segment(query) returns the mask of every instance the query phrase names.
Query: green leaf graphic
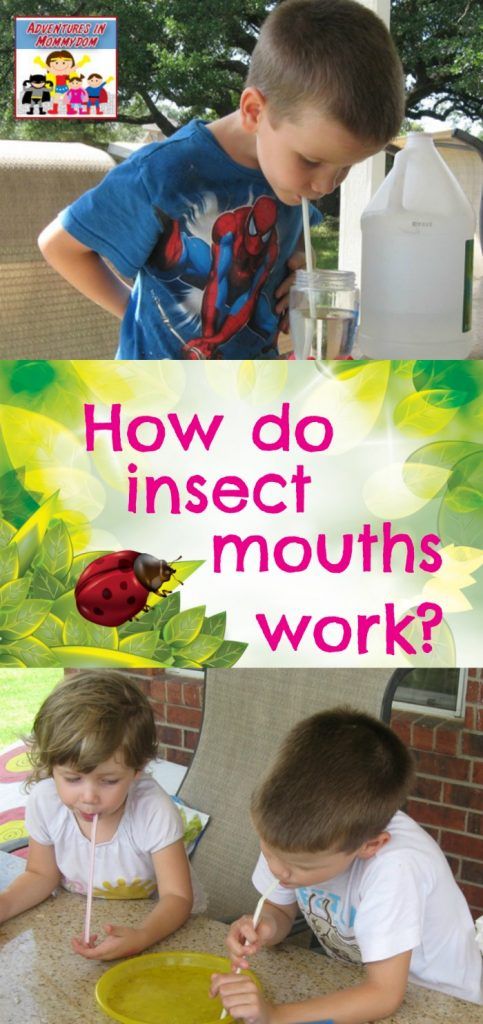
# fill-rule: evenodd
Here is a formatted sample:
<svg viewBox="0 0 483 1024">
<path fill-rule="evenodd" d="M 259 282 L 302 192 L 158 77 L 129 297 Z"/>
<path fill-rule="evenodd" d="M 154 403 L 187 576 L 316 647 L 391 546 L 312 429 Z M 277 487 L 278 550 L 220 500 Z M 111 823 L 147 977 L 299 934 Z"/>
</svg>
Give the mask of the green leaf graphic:
<svg viewBox="0 0 483 1024">
<path fill-rule="evenodd" d="M 469 455 L 475 454 L 479 452 L 483 456 L 483 447 L 473 442 L 465 441 L 453 441 L 444 441 L 432 442 L 422 446 L 409 455 L 406 463 L 421 463 L 427 465 L 432 465 L 444 469 L 453 469 L 456 464 L 462 459 Z"/>
<path fill-rule="evenodd" d="M 54 601 L 51 611 L 62 620 L 65 620 L 69 614 L 78 614 L 75 599 L 74 589 L 67 591 Z"/>
<path fill-rule="evenodd" d="M 160 662 L 117 650 L 111 650 L 104 648 L 100 648 L 77 646 L 61 646 L 52 648 L 52 653 L 64 667 L 99 668 L 105 667 L 120 668 L 142 668 L 159 667 Z"/>
<path fill-rule="evenodd" d="M 38 639 L 31 636 L 11 644 L 9 648 L 10 652 L 21 661 L 25 667 L 42 667 L 57 666 L 59 663 L 53 651 L 49 650 L 47 646 Z"/>
<path fill-rule="evenodd" d="M 61 520 L 56 520 L 47 530 L 44 538 L 39 548 L 37 564 L 43 567 L 47 572 L 63 581 L 67 579 L 73 560 L 73 552 L 72 545 L 66 524 Z"/>
<path fill-rule="evenodd" d="M 203 625 L 203 634 L 210 635 L 223 639 L 225 634 L 226 626 L 226 612 L 221 612 L 210 617 L 205 618 Z"/>
<path fill-rule="evenodd" d="M 413 375 L 413 368 L 414 364 L 413 361 L 407 360 L 395 360 L 392 365 L 394 375 L 407 379 L 411 379 Z"/>
<path fill-rule="evenodd" d="M 174 660 L 173 653 L 169 645 L 166 644 L 161 641 L 159 641 L 156 646 L 153 656 L 158 662 L 164 665 L 169 665 L 173 664 Z"/>
<path fill-rule="evenodd" d="M 39 507 L 39 503 L 32 494 L 24 488 L 23 483 L 25 474 L 23 468 L 16 471 L 12 469 L 0 476 L 0 508 L 2 515 L 16 527 L 21 526 L 30 515 Z"/>
<path fill-rule="evenodd" d="M 182 657 L 183 656 L 176 655 L 173 659 L 173 667 L 197 670 L 201 670 L 202 668 L 201 664 Z"/>
<path fill-rule="evenodd" d="M 216 653 L 223 641 L 219 637 L 207 635 L 200 633 L 194 641 L 181 649 L 177 649 L 177 655 L 196 662 L 201 663 L 205 662 Z"/>
<path fill-rule="evenodd" d="M 461 485 L 452 489 L 446 496 L 447 507 L 461 515 L 470 512 L 483 512 L 483 492 L 469 486 Z"/>
<path fill-rule="evenodd" d="M 418 391 L 437 392 L 443 389 L 447 394 L 446 403 L 459 407 L 470 403 L 478 397 L 483 381 L 483 372 L 479 361 L 451 361 L 439 360 L 437 361 L 416 361 L 414 365 L 413 380 L 414 386 Z"/>
<path fill-rule="evenodd" d="M 35 631 L 35 637 L 41 641 L 48 647 L 58 646 L 62 643 L 63 629 L 64 624 L 61 620 L 51 613 L 49 613 L 39 627 Z"/>
<path fill-rule="evenodd" d="M 149 618 L 152 616 L 153 627 L 161 632 L 168 621 L 180 612 L 181 603 L 179 591 L 175 591 L 166 598 L 158 602 L 151 610 L 148 614 Z"/>
<path fill-rule="evenodd" d="M 118 634 L 116 628 L 97 625 L 83 618 L 76 612 L 68 613 L 65 623 L 63 633 L 63 641 L 66 646 L 73 647 L 87 647 L 104 648 L 113 650 L 117 650 L 118 646 Z"/>
<path fill-rule="evenodd" d="M 10 654 L 4 650 L 0 650 L 0 667 L 14 667 L 23 668 L 25 667 L 25 663 L 19 659 Z"/>
<path fill-rule="evenodd" d="M 159 632 L 164 626 L 167 621 L 180 611 L 180 593 L 177 591 L 169 595 L 167 598 L 159 600 L 157 604 L 150 607 L 149 612 L 143 614 L 141 618 L 130 620 L 122 625 L 119 629 L 120 635 L 125 636 L 132 635 L 136 633 L 152 630 Z"/>
<path fill-rule="evenodd" d="M 32 597 L 37 598 L 42 598 L 54 601 L 60 596 L 64 594 L 64 585 L 54 576 L 43 567 L 39 567 L 33 572 L 30 592 Z"/>
<path fill-rule="evenodd" d="M 164 640 L 173 647 L 178 648 L 184 647 L 195 639 L 201 630 L 205 613 L 205 606 L 199 606 L 180 613 L 171 618 L 164 628 L 162 635 Z"/>
<path fill-rule="evenodd" d="M 141 617 L 126 621 L 118 627 L 118 632 L 120 639 L 122 639 L 139 634 L 153 631 L 157 635 L 157 630 L 151 613 L 139 613 Z"/>
<path fill-rule="evenodd" d="M 220 646 L 216 654 L 205 662 L 205 666 L 220 668 L 229 668 L 237 662 L 248 647 L 247 643 L 232 641 L 224 641 Z"/>
<path fill-rule="evenodd" d="M 30 586 L 30 578 L 24 578 L 9 582 L 0 587 L 0 612 L 7 612 L 19 607 L 27 598 Z"/>
<path fill-rule="evenodd" d="M 17 548 L 14 544 L 10 544 L 5 547 L 0 549 L 0 586 L 18 578 L 19 565 Z"/>
<path fill-rule="evenodd" d="M 393 416 L 395 425 L 401 430 L 420 433 L 424 436 L 434 434 L 445 428 L 457 413 L 457 409 L 447 403 L 447 391 L 431 392 L 424 392 L 416 392 L 406 397 L 396 406 Z M 428 400 L 431 394 L 431 401 Z"/>
<path fill-rule="evenodd" d="M 43 540 L 54 514 L 57 500 L 57 493 L 46 500 L 20 528 L 15 535 L 14 540 L 17 546 L 19 554 L 19 571 L 22 576 L 30 565 Z"/>
<path fill-rule="evenodd" d="M 0 519 L 0 547 L 3 547 L 7 545 L 15 534 L 17 529 L 10 523 L 4 519 Z"/>
<path fill-rule="evenodd" d="M 18 607 L 8 613 L 0 613 L 0 634 L 7 642 L 28 636 L 36 630 L 41 624 L 49 613 L 50 607 L 50 602 L 39 600 L 28 600 Z"/>
<path fill-rule="evenodd" d="M 125 652 L 131 653 L 142 657 L 153 658 L 158 641 L 156 633 L 150 631 L 148 632 L 138 633 L 121 639 L 119 643 L 119 650 Z"/>
<path fill-rule="evenodd" d="M 446 491 L 440 506 L 438 521 L 438 533 L 445 544 L 452 543 L 456 545 L 483 549 L 483 506 L 482 502 L 483 486 L 483 463 L 481 452 L 479 451 L 461 460 L 455 467 L 449 479 Z"/>
</svg>

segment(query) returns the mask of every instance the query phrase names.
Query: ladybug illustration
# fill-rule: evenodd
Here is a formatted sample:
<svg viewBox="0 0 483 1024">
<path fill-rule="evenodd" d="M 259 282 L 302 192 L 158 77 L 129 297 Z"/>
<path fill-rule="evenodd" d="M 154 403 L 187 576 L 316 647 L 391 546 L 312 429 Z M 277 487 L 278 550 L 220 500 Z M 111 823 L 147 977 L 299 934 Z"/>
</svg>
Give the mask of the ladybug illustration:
<svg viewBox="0 0 483 1024">
<path fill-rule="evenodd" d="M 165 561 L 157 559 L 153 556 L 129 550 L 125 550 L 96 558 L 82 571 L 75 588 L 75 599 L 79 613 L 86 619 L 94 623 L 111 627 L 118 626 L 131 619 L 143 610 L 147 611 L 146 600 L 150 592 L 157 593 L 164 597 L 168 595 L 161 588 L 175 573 L 174 567 Z"/>
</svg>

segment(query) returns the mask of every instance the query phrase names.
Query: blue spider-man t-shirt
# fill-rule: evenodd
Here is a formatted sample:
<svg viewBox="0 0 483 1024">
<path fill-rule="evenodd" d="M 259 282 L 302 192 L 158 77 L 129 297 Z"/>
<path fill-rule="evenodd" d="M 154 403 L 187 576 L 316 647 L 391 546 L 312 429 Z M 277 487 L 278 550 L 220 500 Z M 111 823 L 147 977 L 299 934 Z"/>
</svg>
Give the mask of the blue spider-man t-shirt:
<svg viewBox="0 0 483 1024">
<path fill-rule="evenodd" d="M 121 274 L 136 279 L 120 331 L 119 359 L 198 358 L 277 358 L 278 317 L 273 294 L 287 275 L 286 262 L 295 249 L 302 230 L 301 206 L 288 206 L 279 201 L 261 172 L 236 163 L 221 147 L 205 124 L 195 119 L 162 143 L 148 145 L 108 174 L 97 187 L 83 195 L 61 214 L 61 225 L 78 240 L 112 262 Z M 319 214 L 313 209 L 311 218 L 317 222 Z"/>
</svg>

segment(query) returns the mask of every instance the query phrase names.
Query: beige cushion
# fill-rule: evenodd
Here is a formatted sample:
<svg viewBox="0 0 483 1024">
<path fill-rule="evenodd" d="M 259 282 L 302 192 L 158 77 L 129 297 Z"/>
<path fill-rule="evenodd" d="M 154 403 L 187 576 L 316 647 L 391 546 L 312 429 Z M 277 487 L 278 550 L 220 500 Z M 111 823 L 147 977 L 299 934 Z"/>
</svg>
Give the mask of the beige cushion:
<svg viewBox="0 0 483 1024">
<path fill-rule="evenodd" d="M 37 239 L 41 231 L 67 205 L 101 180 L 114 163 L 108 153 L 83 144 L 19 141 L 0 141 L 0 358 L 114 358 L 119 330 L 118 321 L 82 296 L 46 264 L 38 248 Z"/>
</svg>

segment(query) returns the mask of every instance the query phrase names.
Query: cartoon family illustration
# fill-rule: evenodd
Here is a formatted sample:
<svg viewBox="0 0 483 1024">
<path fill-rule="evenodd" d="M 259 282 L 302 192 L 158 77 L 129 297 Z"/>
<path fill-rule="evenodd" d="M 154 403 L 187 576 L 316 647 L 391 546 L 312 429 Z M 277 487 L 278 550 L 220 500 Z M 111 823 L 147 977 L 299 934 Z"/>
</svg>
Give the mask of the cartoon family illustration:
<svg viewBox="0 0 483 1024">
<path fill-rule="evenodd" d="M 35 115 L 71 116 L 76 115 L 103 115 L 104 106 L 108 101 L 108 95 L 105 88 L 113 79 L 112 75 L 106 78 L 97 72 L 93 72 L 86 78 L 80 71 L 81 67 L 90 62 L 91 57 L 84 55 L 78 62 L 67 49 L 50 53 L 44 60 L 39 54 L 32 61 L 44 69 L 44 73 L 33 73 L 23 83 L 22 105 L 28 107 L 26 114 Z"/>
</svg>

